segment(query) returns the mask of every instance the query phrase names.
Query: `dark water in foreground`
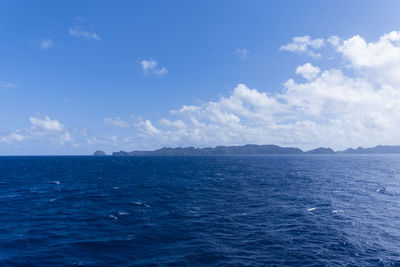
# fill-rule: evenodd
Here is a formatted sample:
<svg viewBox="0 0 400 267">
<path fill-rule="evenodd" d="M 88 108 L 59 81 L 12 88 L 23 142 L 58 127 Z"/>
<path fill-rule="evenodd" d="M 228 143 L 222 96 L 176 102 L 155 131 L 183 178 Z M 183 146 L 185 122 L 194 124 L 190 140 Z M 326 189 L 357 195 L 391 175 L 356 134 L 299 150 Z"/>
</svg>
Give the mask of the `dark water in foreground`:
<svg viewBox="0 0 400 267">
<path fill-rule="evenodd" d="M 31 265 L 43 266 L 74 265 L 104 266 L 119 265 L 228 265 L 330 265 L 373 266 L 400 265 L 400 155 L 346 155 L 320 156 L 304 156 L 191 157 L 0 157 L 0 266 Z"/>
</svg>

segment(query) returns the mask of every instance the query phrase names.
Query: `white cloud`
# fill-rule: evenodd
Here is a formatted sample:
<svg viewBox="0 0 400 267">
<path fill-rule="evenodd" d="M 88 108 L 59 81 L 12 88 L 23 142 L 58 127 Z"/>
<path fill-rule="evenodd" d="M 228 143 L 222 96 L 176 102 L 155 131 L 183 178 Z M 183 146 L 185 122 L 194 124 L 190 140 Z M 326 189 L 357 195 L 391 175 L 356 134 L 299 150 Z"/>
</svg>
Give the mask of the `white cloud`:
<svg viewBox="0 0 400 267">
<path fill-rule="evenodd" d="M 338 46 L 340 42 L 340 38 L 338 36 L 334 35 L 330 36 L 327 40 L 327 42 L 328 42 L 334 46 Z"/>
<path fill-rule="evenodd" d="M 34 117 L 30 117 L 29 119 L 33 127 L 39 128 L 43 130 L 50 131 L 61 131 L 65 128 L 64 127 L 61 123 L 56 120 L 52 120 L 47 116 L 46 115 L 44 119 L 42 119 Z"/>
<path fill-rule="evenodd" d="M 244 60 L 245 58 L 246 60 L 249 54 L 249 50 L 245 49 L 241 49 L 237 48 L 235 53 L 242 59 Z"/>
<path fill-rule="evenodd" d="M 114 118 L 116 119 L 106 117 L 105 119 L 104 117 L 104 122 L 111 125 L 115 127 L 125 128 L 129 128 L 130 126 L 131 125 L 127 122 L 123 120 L 118 117 Z"/>
<path fill-rule="evenodd" d="M 185 112 L 189 111 L 187 112 L 194 112 L 200 109 L 200 107 L 195 106 L 191 105 L 187 106 L 188 105 L 183 105 L 182 108 L 176 111 L 177 110 L 173 110 L 169 113 L 174 114 L 176 114 Z"/>
<path fill-rule="evenodd" d="M 136 127 L 142 131 L 142 133 L 143 133 L 147 135 L 156 135 L 160 134 L 160 131 L 156 128 L 153 125 L 150 120 L 140 120 L 139 122 L 134 125 L 138 126 Z"/>
<path fill-rule="evenodd" d="M 31 116 L 29 119 L 31 123 L 31 128 L 25 131 L 25 135 L 24 139 L 32 141 L 41 142 L 47 142 L 55 144 L 63 144 L 67 142 L 71 142 L 74 140 L 71 136 L 68 130 L 66 130 L 64 125 L 57 120 L 53 120 L 46 116 L 45 115 L 43 119 Z"/>
<path fill-rule="evenodd" d="M 0 143 L 7 143 L 20 142 L 24 140 L 25 138 L 26 137 L 19 132 L 21 131 L 13 131 L 4 135 L 1 135 L 2 133 L 0 132 Z"/>
<path fill-rule="evenodd" d="M 280 50 L 293 52 L 300 53 L 304 53 L 308 55 L 316 58 L 322 56 L 318 53 L 316 53 L 311 49 L 318 49 L 325 45 L 325 40 L 320 38 L 316 39 L 311 39 L 311 37 L 307 35 L 306 36 L 296 37 L 293 38 L 291 43 L 289 43 L 280 47 Z"/>
<path fill-rule="evenodd" d="M 148 120 L 136 125 L 145 134 L 149 143 L 160 146 L 169 145 L 190 145 L 205 146 L 225 144 L 244 144 L 248 143 L 292 145 L 308 148 L 319 146 L 331 146 L 335 148 L 344 148 L 351 145 L 369 145 L 380 144 L 382 140 L 396 142 L 400 131 L 390 123 L 395 119 L 396 123 L 400 123 L 400 119 L 387 117 L 395 110 L 399 111 L 400 95 L 395 102 L 382 92 L 376 93 L 373 87 L 364 81 L 347 77 L 339 70 L 329 70 L 321 74 L 316 80 L 303 84 L 299 84 L 290 79 L 285 85 L 286 93 L 281 95 L 269 96 L 264 92 L 249 88 L 242 84 L 237 86 L 229 97 L 221 97 L 217 102 L 208 102 L 193 109 L 181 109 L 178 120 L 162 119 L 160 123 L 161 128 L 157 128 Z M 381 135 L 382 131 L 388 133 L 383 140 Z"/>
<path fill-rule="evenodd" d="M 40 118 L 32 116 L 29 120 L 31 124 L 30 128 L 7 131 L 0 131 L 0 143 L 11 144 L 24 142 L 37 143 L 41 143 L 43 144 L 48 143 L 52 144 L 61 145 L 67 143 L 71 143 L 74 139 L 64 125 L 57 120 L 51 120 L 48 116 L 44 116 L 44 118 Z"/>
<path fill-rule="evenodd" d="M 87 40 L 92 39 L 99 41 L 101 41 L 101 38 L 94 32 L 90 32 L 82 30 L 81 30 L 77 27 L 72 27 L 74 28 L 69 28 L 69 34 L 74 37 L 81 37 L 87 39 Z"/>
<path fill-rule="evenodd" d="M 400 32 L 393 31 L 380 37 L 378 41 L 369 43 L 365 41 L 365 39 L 358 35 L 343 41 L 342 43 L 337 46 L 337 51 L 342 54 L 343 58 L 350 63 L 351 67 L 363 75 L 376 82 L 382 85 L 400 87 Z"/>
<path fill-rule="evenodd" d="M 381 37 L 378 41 L 369 43 L 359 36 L 355 36 L 346 40 L 330 37 L 333 51 L 340 54 L 349 65 L 341 70 L 342 63 L 336 68 L 323 70 L 309 63 L 296 67 L 296 73 L 301 75 L 307 80 L 299 82 L 292 78 L 285 81 L 283 90 L 279 93 L 273 94 L 250 88 L 243 84 L 238 84 L 231 93 L 216 100 L 197 105 L 183 105 L 180 109 L 171 111 L 169 116 L 165 116 L 155 125 L 149 120 L 143 120 L 135 125 L 142 134 L 141 139 L 147 147 L 176 146 L 192 145 L 199 146 L 226 145 L 251 143 L 287 145 L 298 146 L 305 149 L 321 146 L 330 146 L 336 149 L 361 146 L 372 146 L 380 144 L 399 145 L 400 127 L 400 78 L 396 74 L 400 73 L 400 32 L 392 32 Z M 313 48 L 320 47 L 323 42 L 319 42 Z M 312 43 L 310 39 L 305 38 L 306 42 Z M 303 43 L 295 38 L 295 43 Z"/>
<path fill-rule="evenodd" d="M 172 121 L 164 118 L 160 120 L 160 124 L 161 124 L 168 127 L 174 127 L 182 129 L 187 127 L 185 123 L 181 120 L 178 120 Z"/>
<path fill-rule="evenodd" d="M 158 64 L 157 61 L 150 59 L 148 60 L 142 60 L 141 59 L 140 64 L 144 73 L 147 74 L 151 72 L 157 75 L 162 76 L 168 73 L 168 72 L 167 68 L 164 67 L 158 68 Z"/>
<path fill-rule="evenodd" d="M 149 59 L 151 60 L 142 60 L 140 63 L 142 66 L 143 71 L 149 71 L 155 69 L 157 66 L 157 62 L 153 60 Z"/>
<path fill-rule="evenodd" d="M 53 45 L 53 41 L 50 39 L 42 39 L 44 40 L 40 40 L 39 46 L 42 50 L 46 50 L 52 47 Z"/>
<path fill-rule="evenodd" d="M 301 66 L 298 66 L 296 70 L 296 74 L 300 74 L 301 75 L 306 79 L 310 81 L 311 80 L 315 79 L 320 72 L 320 70 L 319 68 L 314 66 L 310 63 L 307 63 Z"/>
</svg>

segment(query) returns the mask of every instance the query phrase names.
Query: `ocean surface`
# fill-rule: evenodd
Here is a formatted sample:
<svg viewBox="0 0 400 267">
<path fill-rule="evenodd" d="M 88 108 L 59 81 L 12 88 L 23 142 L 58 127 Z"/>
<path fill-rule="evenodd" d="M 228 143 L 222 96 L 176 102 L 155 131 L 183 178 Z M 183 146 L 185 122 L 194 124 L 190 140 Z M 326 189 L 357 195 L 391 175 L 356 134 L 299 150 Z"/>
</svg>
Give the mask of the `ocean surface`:
<svg viewBox="0 0 400 267">
<path fill-rule="evenodd" d="M 316 266 L 400 266 L 400 155 L 279 155 L 275 156 L 158 157 L 0 157 L 0 266 L 161 266 L 166 265 L 185 266 L 263 266 L 297 265 Z"/>
</svg>

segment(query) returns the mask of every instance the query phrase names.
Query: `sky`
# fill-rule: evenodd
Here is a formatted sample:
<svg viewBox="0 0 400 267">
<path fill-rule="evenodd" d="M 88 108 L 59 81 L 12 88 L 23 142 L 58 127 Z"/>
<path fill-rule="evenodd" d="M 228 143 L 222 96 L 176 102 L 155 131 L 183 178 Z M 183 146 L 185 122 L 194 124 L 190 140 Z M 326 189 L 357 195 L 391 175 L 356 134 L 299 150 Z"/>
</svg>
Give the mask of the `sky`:
<svg viewBox="0 0 400 267">
<path fill-rule="evenodd" d="M 193 146 L 202 147 L 221 145 L 272 144 L 309 149 L 322 146 L 340 150 L 348 147 L 373 146 L 380 144 L 400 145 L 400 37 L 400 1 L 341 0 L 331 1 L 304 0 L 282 1 L 225 1 L 221 0 L 167 1 L 93 1 L 39 1 L 1 0 L 0 6 L 0 155 L 79 155 L 90 154 L 99 149 L 107 152 L 157 149 L 163 147 Z"/>
</svg>

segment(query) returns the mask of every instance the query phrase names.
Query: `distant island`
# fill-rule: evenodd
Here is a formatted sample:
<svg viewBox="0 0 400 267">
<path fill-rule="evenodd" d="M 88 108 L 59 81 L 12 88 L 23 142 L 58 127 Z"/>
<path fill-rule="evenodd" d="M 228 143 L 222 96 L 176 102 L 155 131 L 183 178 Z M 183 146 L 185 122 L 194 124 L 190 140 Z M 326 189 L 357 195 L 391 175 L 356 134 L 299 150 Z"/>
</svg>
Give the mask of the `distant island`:
<svg viewBox="0 0 400 267">
<path fill-rule="evenodd" d="M 94 152 L 93 155 L 94 156 L 105 156 L 106 154 L 104 151 L 98 150 Z"/>
<path fill-rule="evenodd" d="M 358 147 L 357 149 L 349 148 L 342 151 L 334 151 L 333 149 L 321 147 L 308 151 L 304 151 L 295 147 L 282 147 L 275 145 L 260 145 L 249 144 L 241 146 L 221 146 L 201 148 L 189 147 L 182 147 L 170 148 L 166 147 L 152 151 L 135 151 L 127 152 L 125 151 L 113 152 L 111 156 L 190 156 L 205 155 L 203 156 L 212 155 L 236 155 L 277 154 L 400 154 L 400 146 L 396 146 L 380 145 L 375 147 L 369 148 Z M 99 149 L 92 155 L 97 156 L 104 156 L 107 154 Z"/>
</svg>

